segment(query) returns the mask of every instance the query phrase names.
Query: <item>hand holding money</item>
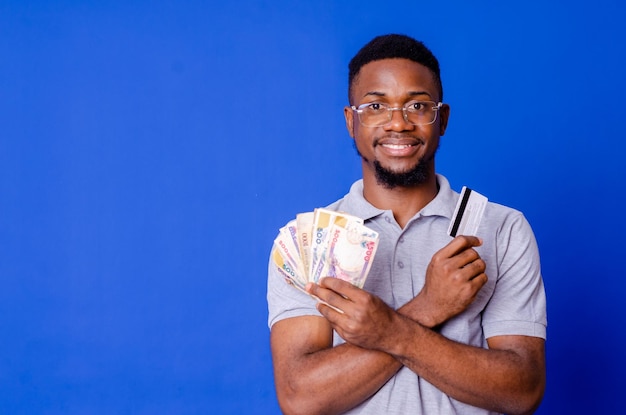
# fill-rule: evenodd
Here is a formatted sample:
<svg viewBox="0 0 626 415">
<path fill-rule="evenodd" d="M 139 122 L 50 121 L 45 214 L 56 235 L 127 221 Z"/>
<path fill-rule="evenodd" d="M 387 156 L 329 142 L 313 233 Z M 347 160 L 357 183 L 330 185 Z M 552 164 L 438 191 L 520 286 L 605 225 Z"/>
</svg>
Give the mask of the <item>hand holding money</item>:
<svg viewBox="0 0 626 415">
<path fill-rule="evenodd" d="M 272 261 L 288 283 L 303 291 L 307 283 L 312 282 L 317 283 L 323 277 L 335 277 L 349 282 L 362 289 L 378 246 L 379 237 L 378 233 L 366 227 L 360 218 L 340 212 L 319 208 L 314 211 L 298 214 L 296 218 L 280 229 L 279 234 L 275 240 L 271 256 Z"/>
</svg>

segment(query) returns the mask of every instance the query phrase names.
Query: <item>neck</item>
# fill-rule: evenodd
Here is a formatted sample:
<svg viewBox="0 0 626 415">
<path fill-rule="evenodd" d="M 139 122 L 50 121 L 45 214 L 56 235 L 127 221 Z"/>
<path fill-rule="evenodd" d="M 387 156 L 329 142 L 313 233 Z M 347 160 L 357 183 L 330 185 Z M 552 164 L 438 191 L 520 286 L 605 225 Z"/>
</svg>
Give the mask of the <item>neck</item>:
<svg viewBox="0 0 626 415">
<path fill-rule="evenodd" d="M 398 224 L 403 228 L 412 217 L 434 199 L 438 192 L 438 186 L 436 180 L 436 176 L 433 168 L 429 173 L 425 182 L 419 185 L 408 187 L 395 187 L 391 189 L 384 186 L 378 183 L 374 175 L 363 175 L 364 187 L 363 194 L 365 199 L 374 206 L 380 209 L 392 211 Z"/>
</svg>

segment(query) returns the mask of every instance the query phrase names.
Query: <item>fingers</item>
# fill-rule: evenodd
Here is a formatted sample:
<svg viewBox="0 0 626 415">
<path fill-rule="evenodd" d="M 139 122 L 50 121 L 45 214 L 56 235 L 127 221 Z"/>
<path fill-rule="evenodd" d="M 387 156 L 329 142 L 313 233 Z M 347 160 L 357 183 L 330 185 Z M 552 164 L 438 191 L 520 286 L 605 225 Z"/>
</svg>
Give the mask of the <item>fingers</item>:
<svg viewBox="0 0 626 415">
<path fill-rule="evenodd" d="M 476 262 L 481 260 L 481 258 L 477 251 L 471 248 L 468 248 L 451 258 L 451 262 L 455 267 L 462 268 L 468 266 Z"/>
<path fill-rule="evenodd" d="M 487 275 L 485 273 L 481 273 L 469 281 L 469 284 L 471 288 L 471 292 L 473 292 L 473 295 L 471 297 L 471 302 L 473 302 L 478 293 L 483 286 L 487 283 L 488 279 Z"/>
<path fill-rule="evenodd" d="M 465 263 L 452 273 L 457 282 L 461 282 L 468 281 L 472 283 L 473 288 L 478 289 L 487 282 L 487 277 L 485 273 L 486 265 L 484 261 L 478 256 L 478 257 L 470 262 Z"/>
<path fill-rule="evenodd" d="M 447 272 L 454 272 L 454 270 L 465 269 L 464 275 L 471 270 L 477 271 L 470 276 L 473 277 L 484 270 L 485 264 L 478 253 L 473 247 L 482 245 L 482 239 L 472 236 L 457 236 L 447 245 L 434 254 L 432 261 L 433 265 L 440 266 L 449 271 Z"/>
<path fill-rule="evenodd" d="M 320 280 L 319 284 L 310 283 L 305 287 L 306 291 L 318 300 L 320 304 L 328 306 L 334 310 L 343 314 L 345 310 L 349 307 L 352 302 L 351 298 L 354 298 L 355 294 L 362 290 L 347 282 L 337 278 L 327 277 Z M 322 311 L 319 306 L 317 307 Z"/>
<path fill-rule="evenodd" d="M 351 298 L 353 295 L 361 290 L 352 284 L 348 282 L 338 278 L 329 277 L 321 278 L 319 285 L 323 287 L 331 290 L 340 294 L 346 298 Z"/>
<path fill-rule="evenodd" d="M 459 254 L 459 253 L 473 247 L 477 247 L 482 245 L 482 239 L 474 236 L 461 235 L 456 237 L 447 245 L 439 251 L 436 255 L 440 255 L 449 258 Z"/>
<path fill-rule="evenodd" d="M 472 275 L 472 279 L 479 278 L 481 274 L 486 276 L 484 273 L 486 269 L 486 264 L 482 258 L 478 257 L 478 258 L 467 264 L 463 267 L 468 273 L 468 274 Z"/>
</svg>

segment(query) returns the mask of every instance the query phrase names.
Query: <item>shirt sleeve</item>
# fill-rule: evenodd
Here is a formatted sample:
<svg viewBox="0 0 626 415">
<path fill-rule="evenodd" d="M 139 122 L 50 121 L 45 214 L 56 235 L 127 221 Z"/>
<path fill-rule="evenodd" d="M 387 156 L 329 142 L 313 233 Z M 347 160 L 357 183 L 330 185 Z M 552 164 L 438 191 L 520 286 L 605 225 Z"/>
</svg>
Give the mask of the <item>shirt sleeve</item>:
<svg viewBox="0 0 626 415">
<path fill-rule="evenodd" d="M 495 289 L 493 295 L 483 313 L 483 329 L 486 338 L 502 335 L 523 335 L 546 338 L 546 331 L 547 323 L 545 290 L 541 273 L 538 246 L 532 230 L 526 218 L 518 211 L 510 215 L 499 230 L 497 237 L 498 255 L 498 275 Z"/>
<path fill-rule="evenodd" d="M 276 267 L 270 259 L 268 267 L 267 297 L 268 307 L 268 326 L 271 328 L 277 322 L 284 319 L 294 317 L 309 315 L 321 316 L 316 307 L 316 301 L 311 297 L 305 293 L 287 283 L 284 276 L 278 271 Z"/>
</svg>

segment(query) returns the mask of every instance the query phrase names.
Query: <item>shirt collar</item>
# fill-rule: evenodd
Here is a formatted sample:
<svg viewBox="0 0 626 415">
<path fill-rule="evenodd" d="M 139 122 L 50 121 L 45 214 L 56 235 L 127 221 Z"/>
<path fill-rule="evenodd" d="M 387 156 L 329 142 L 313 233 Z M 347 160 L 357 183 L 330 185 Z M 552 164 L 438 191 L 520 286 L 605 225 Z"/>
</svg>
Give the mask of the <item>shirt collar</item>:
<svg viewBox="0 0 626 415">
<path fill-rule="evenodd" d="M 442 216 L 451 219 L 453 215 L 455 205 L 458 198 L 458 194 L 452 190 L 448 181 L 443 175 L 436 174 L 439 190 L 434 199 L 430 202 L 419 212 L 415 215 L 428 216 Z M 378 216 L 386 211 L 377 208 L 369 203 L 363 196 L 363 180 L 361 179 L 352 184 L 350 191 L 346 197 L 347 211 L 365 220 Z"/>
</svg>

